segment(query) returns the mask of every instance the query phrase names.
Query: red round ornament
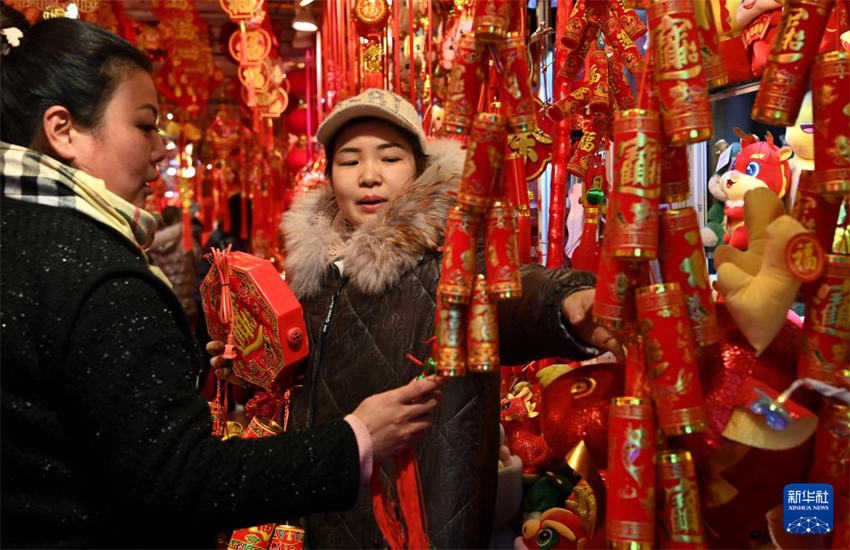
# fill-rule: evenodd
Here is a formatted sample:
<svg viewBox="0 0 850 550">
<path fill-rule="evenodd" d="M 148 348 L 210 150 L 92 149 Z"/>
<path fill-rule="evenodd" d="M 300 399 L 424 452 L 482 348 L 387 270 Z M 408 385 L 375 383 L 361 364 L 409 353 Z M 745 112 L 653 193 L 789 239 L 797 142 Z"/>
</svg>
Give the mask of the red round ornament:
<svg viewBox="0 0 850 550">
<path fill-rule="evenodd" d="M 390 14 L 390 8 L 386 0 L 355 0 L 352 11 L 358 30 L 362 36 L 380 32 L 386 24 Z"/>
<path fill-rule="evenodd" d="M 800 233 L 791 238 L 788 242 L 785 249 L 785 260 L 791 275 L 804 282 L 811 282 L 817 280 L 823 272 L 826 261 L 824 252 L 816 237 L 810 233 Z"/>
<path fill-rule="evenodd" d="M 261 63 L 268 55 L 271 49 L 272 43 L 272 39 L 266 30 L 260 28 L 244 31 L 244 37 L 246 46 L 245 57 L 242 57 L 242 39 L 241 35 L 242 31 L 237 31 L 232 34 L 228 43 L 230 55 L 235 59 L 239 61 L 241 65 L 256 65 Z"/>
</svg>

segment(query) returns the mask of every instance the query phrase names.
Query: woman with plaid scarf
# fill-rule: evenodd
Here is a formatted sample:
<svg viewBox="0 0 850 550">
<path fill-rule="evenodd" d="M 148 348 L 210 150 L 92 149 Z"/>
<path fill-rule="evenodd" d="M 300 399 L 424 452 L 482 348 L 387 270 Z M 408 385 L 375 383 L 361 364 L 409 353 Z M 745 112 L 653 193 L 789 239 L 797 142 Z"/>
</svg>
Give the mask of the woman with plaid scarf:
<svg viewBox="0 0 850 550">
<path fill-rule="evenodd" d="M 1 4 L 4 30 L 0 35 L 0 158 L 2 214 L 0 221 L 0 356 L 2 360 L 2 525 L 0 546 L 78 547 L 97 546 L 168 547 L 211 546 L 216 532 L 319 511 L 341 510 L 354 504 L 359 485 L 382 459 L 416 442 L 430 425 L 439 399 L 439 380 L 420 380 L 362 401 L 352 413 L 306 430 L 261 439 L 220 441 L 211 437 L 210 411 L 195 387 L 200 360 L 185 314 L 161 271 L 150 263 L 145 250 L 155 222 L 141 207 L 166 151 L 157 130 L 158 104 L 148 59 L 127 42 L 89 23 L 63 18 L 42 21 L 24 33 L 7 18 L 9 10 Z"/>
</svg>

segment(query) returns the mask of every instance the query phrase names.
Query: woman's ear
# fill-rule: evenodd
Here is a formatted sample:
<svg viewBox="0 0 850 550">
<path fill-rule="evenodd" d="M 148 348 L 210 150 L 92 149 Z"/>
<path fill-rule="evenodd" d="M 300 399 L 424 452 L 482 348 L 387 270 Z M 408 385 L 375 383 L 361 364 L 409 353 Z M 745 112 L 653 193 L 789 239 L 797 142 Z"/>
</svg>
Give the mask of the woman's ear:
<svg viewBox="0 0 850 550">
<path fill-rule="evenodd" d="M 43 142 L 40 147 L 34 146 L 36 150 L 47 149 L 41 152 L 49 154 L 54 154 L 65 161 L 72 162 L 77 155 L 74 145 L 73 134 L 75 130 L 73 117 L 66 107 L 59 105 L 53 105 L 44 112 L 42 119 L 42 131 L 39 139 Z"/>
</svg>

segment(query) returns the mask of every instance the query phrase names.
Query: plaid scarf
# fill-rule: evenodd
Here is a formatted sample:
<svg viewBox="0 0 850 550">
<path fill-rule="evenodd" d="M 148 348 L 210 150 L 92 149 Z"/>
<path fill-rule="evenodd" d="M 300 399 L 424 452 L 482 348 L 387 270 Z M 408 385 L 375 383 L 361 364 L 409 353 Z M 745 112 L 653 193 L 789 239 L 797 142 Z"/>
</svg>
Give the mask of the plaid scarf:
<svg viewBox="0 0 850 550">
<path fill-rule="evenodd" d="M 26 148 L 0 141 L 0 186 L 4 197 L 47 206 L 73 209 L 116 230 L 139 249 L 152 272 L 171 286 L 163 272 L 151 263 L 144 248 L 149 245 L 157 226 L 157 221 L 152 214 L 129 203 L 108 190 L 103 181 L 62 163 L 48 156 Z"/>
</svg>

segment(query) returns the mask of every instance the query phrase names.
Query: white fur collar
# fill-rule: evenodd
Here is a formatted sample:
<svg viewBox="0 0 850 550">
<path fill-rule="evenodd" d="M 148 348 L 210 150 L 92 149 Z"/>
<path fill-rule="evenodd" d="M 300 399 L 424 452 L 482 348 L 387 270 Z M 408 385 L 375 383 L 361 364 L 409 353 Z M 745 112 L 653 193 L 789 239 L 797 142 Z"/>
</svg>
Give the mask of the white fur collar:
<svg viewBox="0 0 850 550">
<path fill-rule="evenodd" d="M 426 251 L 441 247 L 448 210 L 455 202 L 465 155 L 458 142 L 453 140 L 437 140 L 428 146 L 429 163 L 423 174 L 403 190 L 388 207 L 381 219 L 372 224 L 362 226 L 353 231 L 347 241 L 333 222 L 338 210 L 332 189 L 328 185 L 311 191 L 296 199 L 283 217 L 281 231 L 286 250 L 285 265 L 288 283 L 298 298 L 308 297 L 318 291 L 328 267 L 337 256 L 344 257 L 345 272 L 356 289 L 368 294 L 380 294 L 398 281 L 403 274 L 415 266 Z"/>
</svg>

